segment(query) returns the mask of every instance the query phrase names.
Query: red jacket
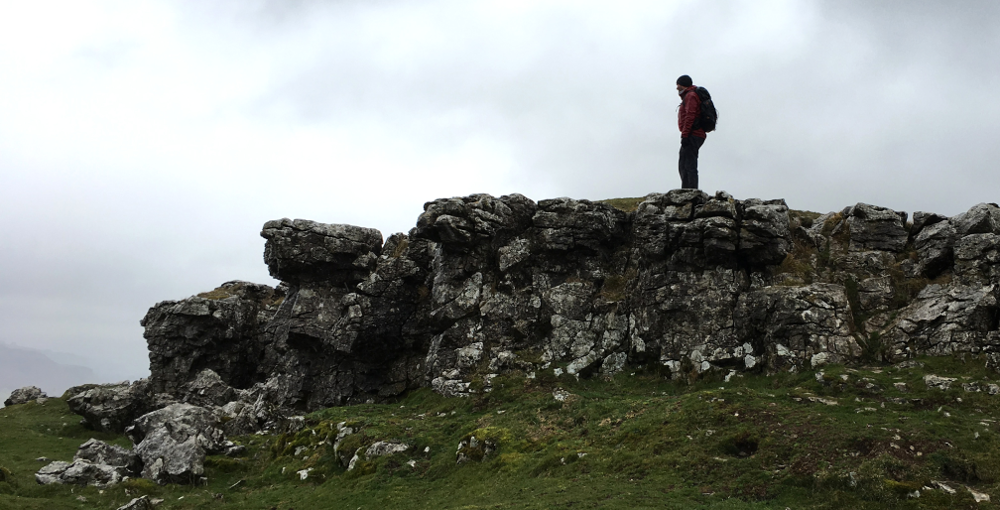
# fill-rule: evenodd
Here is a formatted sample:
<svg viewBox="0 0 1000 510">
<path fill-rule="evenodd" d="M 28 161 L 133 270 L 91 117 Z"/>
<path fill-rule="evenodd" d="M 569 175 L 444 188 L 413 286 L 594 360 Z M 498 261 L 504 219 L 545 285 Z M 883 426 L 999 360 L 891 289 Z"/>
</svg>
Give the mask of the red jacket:
<svg viewBox="0 0 1000 510">
<path fill-rule="evenodd" d="M 701 101 L 696 92 L 695 93 L 696 86 L 692 85 L 682 92 L 682 103 L 679 108 L 678 113 L 678 125 L 682 138 L 686 138 L 691 135 L 701 138 L 706 138 L 706 133 L 701 129 L 697 129 L 692 132 L 691 129 L 701 110 Z"/>
</svg>

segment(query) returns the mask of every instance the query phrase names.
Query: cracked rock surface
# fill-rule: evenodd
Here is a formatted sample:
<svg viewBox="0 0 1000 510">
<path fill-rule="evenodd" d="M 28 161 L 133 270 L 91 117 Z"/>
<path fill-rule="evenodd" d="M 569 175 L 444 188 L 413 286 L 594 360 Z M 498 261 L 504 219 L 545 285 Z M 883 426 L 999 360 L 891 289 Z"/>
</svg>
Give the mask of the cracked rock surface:
<svg viewBox="0 0 1000 510">
<path fill-rule="evenodd" d="M 421 386 L 457 398 L 489 390 L 492 379 L 507 374 L 530 376 L 544 370 L 573 377 L 611 377 L 629 367 L 655 365 L 680 378 L 707 371 L 788 370 L 857 360 L 864 350 L 889 359 L 955 352 L 986 353 L 1000 359 L 998 289 L 1000 285 L 1000 207 L 982 203 L 954 217 L 918 211 L 909 224 L 907 213 L 864 203 L 819 216 L 791 210 L 784 200 L 737 199 L 722 191 L 675 190 L 642 197 L 628 211 L 600 202 L 562 198 L 535 202 L 521 195 L 474 195 L 428 201 L 413 230 L 388 236 L 370 228 L 287 219 L 266 222 L 264 262 L 281 284 L 276 287 L 231 281 L 210 292 L 153 306 L 142 322 L 150 351 L 150 380 L 96 391 L 74 404 L 93 426 L 117 431 L 142 414 L 178 401 L 203 406 L 228 419 L 226 430 L 233 433 L 295 425 L 291 417 L 323 407 L 389 400 Z"/>
</svg>

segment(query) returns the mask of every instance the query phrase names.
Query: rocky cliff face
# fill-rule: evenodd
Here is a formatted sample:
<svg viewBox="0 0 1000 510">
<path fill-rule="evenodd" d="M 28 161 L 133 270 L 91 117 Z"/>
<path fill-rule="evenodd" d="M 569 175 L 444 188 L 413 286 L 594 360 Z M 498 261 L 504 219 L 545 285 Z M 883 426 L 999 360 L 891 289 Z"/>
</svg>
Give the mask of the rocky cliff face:
<svg viewBox="0 0 1000 510">
<path fill-rule="evenodd" d="M 535 202 L 522 196 L 479 195 L 430 201 L 409 234 L 394 234 L 384 242 L 376 229 L 285 219 L 267 222 L 260 234 L 267 240 L 264 257 L 272 276 L 283 282 L 277 289 L 238 281 L 185 300 L 159 302 L 142 320 L 151 355 L 150 391 L 192 399 L 191 382 L 208 368 L 236 391 L 281 378 L 277 399 L 282 406 L 302 410 L 390 398 L 416 387 L 429 386 L 446 395 L 463 395 L 487 389 L 494 376 L 515 371 L 531 377 L 545 369 L 580 377 L 610 376 L 629 367 L 655 368 L 676 377 L 695 377 L 707 371 L 790 370 L 827 363 L 963 352 L 988 355 L 1000 350 L 1000 207 L 983 203 L 954 218 L 917 212 L 908 223 L 907 214 L 863 203 L 826 215 L 790 211 L 783 200 L 737 200 L 722 191 L 713 197 L 695 189 L 648 195 L 629 212 L 601 203 L 565 198 Z"/>
</svg>

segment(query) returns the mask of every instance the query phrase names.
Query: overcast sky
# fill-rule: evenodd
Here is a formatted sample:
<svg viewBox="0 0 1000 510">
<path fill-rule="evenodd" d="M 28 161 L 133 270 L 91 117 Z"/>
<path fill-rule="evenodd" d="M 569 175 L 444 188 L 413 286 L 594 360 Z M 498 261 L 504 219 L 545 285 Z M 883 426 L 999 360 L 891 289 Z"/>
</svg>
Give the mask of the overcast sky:
<svg viewBox="0 0 1000 510">
<path fill-rule="evenodd" d="M 287 217 L 377 227 L 386 235 L 413 227 L 425 200 L 481 192 L 497 195 L 518 192 L 536 200 L 560 196 L 594 199 L 642 195 L 678 187 L 675 79 L 685 73 L 710 90 L 720 111 L 720 124 L 701 150 L 701 188 L 727 191 L 738 197 L 785 198 L 792 208 L 826 212 L 862 201 L 908 211 L 923 210 L 955 215 L 980 202 L 1000 202 L 1000 2 L 854 1 L 416 1 L 90 1 L 0 0 L 0 218 L 4 227 L 0 264 L 0 343 L 67 354 L 62 362 L 90 365 L 102 380 L 143 377 L 149 367 L 139 319 L 159 300 L 184 298 L 235 278 L 273 284 L 263 263 L 260 227 L 269 219 Z"/>
</svg>

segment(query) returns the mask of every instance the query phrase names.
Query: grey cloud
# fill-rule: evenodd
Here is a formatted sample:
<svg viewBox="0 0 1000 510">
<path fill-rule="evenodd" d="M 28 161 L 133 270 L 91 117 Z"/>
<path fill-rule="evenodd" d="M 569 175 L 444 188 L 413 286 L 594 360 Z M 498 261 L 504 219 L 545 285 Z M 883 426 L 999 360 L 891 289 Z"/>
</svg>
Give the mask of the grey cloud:
<svg viewBox="0 0 1000 510">
<path fill-rule="evenodd" d="M 532 26 L 531 47 L 496 44 L 496 33 L 455 30 L 445 22 L 437 28 L 455 41 L 443 54 L 416 54 L 411 62 L 375 63 L 376 46 L 331 46 L 315 64 L 285 78 L 260 103 L 289 103 L 308 122 L 385 122 L 428 144 L 443 144 L 473 135 L 497 137 L 511 143 L 528 191 L 536 180 L 551 183 L 557 193 L 598 199 L 610 195 L 639 195 L 676 186 L 675 76 L 687 72 L 713 91 L 722 112 L 720 129 L 703 148 L 703 183 L 742 195 L 785 196 L 798 207 L 828 210 L 862 200 L 908 209 L 934 209 L 953 214 L 986 197 L 976 191 L 996 188 L 997 178 L 982 172 L 997 155 L 990 142 L 998 133 L 994 113 L 1000 104 L 986 89 L 997 80 L 992 25 L 1000 16 L 990 3 L 949 6 L 827 2 L 797 12 L 788 29 L 804 24 L 803 35 L 770 47 L 713 46 L 711 32 L 693 30 L 690 18 L 711 19 L 718 34 L 746 30 L 748 5 L 740 8 L 687 4 L 674 16 L 654 20 L 635 38 L 612 38 L 571 17 L 552 16 Z M 434 118 L 455 111 L 465 120 L 452 125 L 436 126 Z M 922 186 L 927 179 L 942 179 L 939 187 Z M 444 9 L 436 2 L 427 9 Z"/>
</svg>

